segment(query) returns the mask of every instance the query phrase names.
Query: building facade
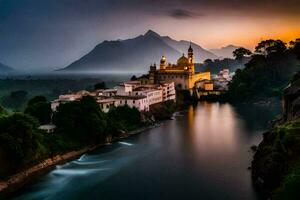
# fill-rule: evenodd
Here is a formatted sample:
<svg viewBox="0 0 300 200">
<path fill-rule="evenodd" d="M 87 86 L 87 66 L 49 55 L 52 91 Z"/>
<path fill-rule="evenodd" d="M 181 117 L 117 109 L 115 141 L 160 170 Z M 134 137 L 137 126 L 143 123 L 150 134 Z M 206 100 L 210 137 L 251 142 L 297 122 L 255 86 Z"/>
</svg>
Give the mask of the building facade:
<svg viewBox="0 0 300 200">
<path fill-rule="evenodd" d="M 149 83 L 152 84 L 172 82 L 174 82 L 177 89 L 181 89 L 188 90 L 193 88 L 196 82 L 200 81 L 201 80 L 211 80 L 211 76 L 210 72 L 206 72 L 198 73 L 195 72 L 194 57 L 193 50 L 191 46 L 191 44 L 188 50 L 188 54 L 187 58 L 184 54 L 178 59 L 176 64 L 173 64 L 167 63 L 167 58 L 164 56 L 161 57 L 159 69 L 157 69 L 156 65 L 152 65 L 150 66 L 149 75 Z"/>
</svg>

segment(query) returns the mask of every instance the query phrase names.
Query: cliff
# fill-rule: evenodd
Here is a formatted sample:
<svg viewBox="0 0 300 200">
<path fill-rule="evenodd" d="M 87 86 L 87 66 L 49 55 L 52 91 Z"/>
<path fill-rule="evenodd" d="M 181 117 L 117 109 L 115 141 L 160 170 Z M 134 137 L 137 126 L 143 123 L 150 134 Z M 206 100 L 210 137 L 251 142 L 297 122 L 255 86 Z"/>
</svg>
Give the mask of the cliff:
<svg viewBox="0 0 300 200">
<path fill-rule="evenodd" d="M 263 193 L 266 198 L 277 199 L 300 199 L 300 193 L 299 189 L 300 185 L 300 113 L 300 72 L 292 80 L 290 85 L 285 89 L 283 99 L 283 111 L 282 118 L 274 122 L 274 127 L 263 135 L 263 140 L 259 145 L 252 161 L 252 177 L 257 188 Z"/>
</svg>

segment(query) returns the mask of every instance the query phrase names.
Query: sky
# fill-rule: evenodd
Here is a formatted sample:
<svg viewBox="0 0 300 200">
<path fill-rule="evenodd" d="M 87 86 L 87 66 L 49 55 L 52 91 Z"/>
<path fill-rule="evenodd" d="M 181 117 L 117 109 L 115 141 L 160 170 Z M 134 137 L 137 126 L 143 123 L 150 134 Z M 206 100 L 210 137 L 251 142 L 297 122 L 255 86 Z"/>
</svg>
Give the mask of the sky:
<svg viewBox="0 0 300 200">
<path fill-rule="evenodd" d="M 296 38 L 300 38 L 300 0 L 174 0 L 0 0 L 0 62 L 24 71 L 31 70 L 45 70 L 62 68 L 68 65 L 93 49 L 96 45 L 105 40 L 125 39 L 135 37 L 151 29 L 162 35 L 167 35 L 178 40 L 182 39 L 192 41 L 207 49 L 218 48 L 231 44 L 253 49 L 258 42 L 264 39 L 281 39 L 287 42 Z"/>
</svg>

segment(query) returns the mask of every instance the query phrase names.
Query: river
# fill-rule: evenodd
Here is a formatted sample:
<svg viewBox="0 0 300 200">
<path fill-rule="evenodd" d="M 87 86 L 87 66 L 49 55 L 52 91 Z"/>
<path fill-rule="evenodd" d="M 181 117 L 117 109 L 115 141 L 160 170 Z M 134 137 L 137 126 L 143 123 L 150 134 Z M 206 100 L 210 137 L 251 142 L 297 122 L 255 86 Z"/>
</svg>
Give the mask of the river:
<svg viewBox="0 0 300 200">
<path fill-rule="evenodd" d="M 251 146 L 258 143 L 262 138 L 262 132 L 267 128 L 267 122 L 279 113 L 279 109 L 246 105 L 233 107 L 229 104 L 209 103 L 203 102 L 194 107 L 190 106 L 187 111 L 177 114 L 173 120 L 165 121 L 159 126 L 143 133 L 120 142 L 108 145 L 90 153 L 83 155 L 78 159 L 58 166 L 48 173 L 37 178 L 29 185 L 22 189 L 14 199 L 21 200 L 30 200 L 45 199 L 49 200 L 100 199 L 108 200 L 113 199 L 129 200 L 136 199 L 150 200 L 167 199 L 258 199 L 251 181 L 250 171 L 247 169 L 250 165 L 252 157 Z"/>
</svg>

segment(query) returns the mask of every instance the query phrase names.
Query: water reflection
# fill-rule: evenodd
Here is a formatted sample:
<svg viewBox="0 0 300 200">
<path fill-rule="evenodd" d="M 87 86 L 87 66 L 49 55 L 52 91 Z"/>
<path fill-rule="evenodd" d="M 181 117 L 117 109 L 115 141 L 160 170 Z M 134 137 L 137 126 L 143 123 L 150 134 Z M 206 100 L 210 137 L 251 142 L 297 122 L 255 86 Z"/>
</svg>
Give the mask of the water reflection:
<svg viewBox="0 0 300 200">
<path fill-rule="evenodd" d="M 205 154 L 209 151 L 233 151 L 237 150 L 237 134 L 241 131 L 240 122 L 236 118 L 236 116 L 234 115 L 232 107 L 228 104 L 215 104 L 203 103 L 196 108 L 194 117 L 193 122 L 193 129 L 194 135 L 193 142 L 201 152 Z"/>
<path fill-rule="evenodd" d="M 272 118 L 271 114 L 262 120 L 255 122 L 255 126 L 249 126 L 255 119 L 257 115 L 274 112 L 268 108 L 262 110 L 252 107 L 250 114 L 248 106 L 246 109 L 233 107 L 229 104 L 209 103 L 199 103 L 196 107 L 191 106 L 187 111 L 179 115 L 173 120 L 164 122 L 161 126 L 126 140 L 100 149 L 85 155 L 78 159 L 58 167 L 46 175 L 39 178 L 36 183 L 25 188 L 17 198 L 21 200 L 26 199 L 53 199 L 57 200 L 62 199 L 142 199 L 249 199 L 257 199 L 252 185 L 249 171 L 247 169 L 251 160 L 250 146 L 258 142 L 261 138 L 261 130 L 266 127 L 266 122 Z"/>
</svg>

